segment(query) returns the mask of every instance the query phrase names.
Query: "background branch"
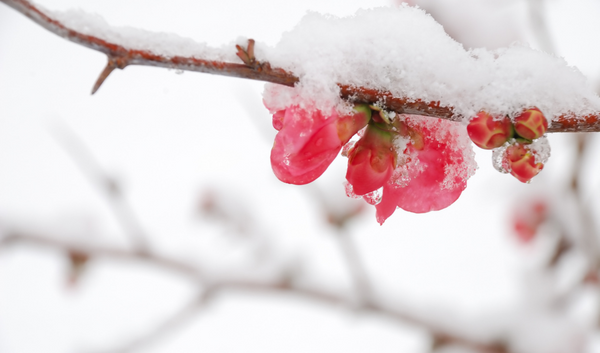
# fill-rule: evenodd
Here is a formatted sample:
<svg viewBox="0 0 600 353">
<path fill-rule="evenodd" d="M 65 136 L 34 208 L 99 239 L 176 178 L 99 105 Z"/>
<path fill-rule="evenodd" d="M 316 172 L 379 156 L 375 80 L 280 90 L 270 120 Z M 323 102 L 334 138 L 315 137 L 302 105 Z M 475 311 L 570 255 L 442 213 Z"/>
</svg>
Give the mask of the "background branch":
<svg viewBox="0 0 600 353">
<path fill-rule="evenodd" d="M 0 239 L 0 249 L 9 245 L 26 244 L 43 247 L 67 253 L 76 252 L 87 255 L 90 259 L 99 258 L 134 261 L 164 269 L 187 278 L 198 285 L 199 290 L 204 290 L 204 294 L 200 297 L 200 301 L 194 301 L 192 305 L 196 306 L 205 300 L 207 295 L 212 298 L 226 291 L 234 291 L 264 293 L 275 293 L 295 295 L 311 301 L 352 310 L 380 316 L 402 324 L 414 325 L 431 333 L 435 340 L 442 339 L 444 344 L 458 344 L 483 353 L 509 353 L 508 348 L 497 342 L 483 342 L 455 334 L 423 319 L 408 313 L 381 303 L 372 295 L 369 301 L 358 306 L 345 294 L 326 291 L 321 289 L 298 284 L 294 279 L 284 275 L 280 279 L 273 281 L 262 281 L 254 279 L 239 278 L 221 279 L 212 276 L 200 268 L 179 260 L 167 257 L 151 252 L 143 253 L 116 248 L 92 246 L 60 240 L 45 235 L 7 227 L 5 236 Z M 163 324 L 158 326 L 156 330 L 160 331 L 182 321 L 183 314 L 178 313 L 174 317 Z M 132 347 L 136 347 L 137 343 L 132 344 L 117 352 L 125 352 Z M 140 338 L 142 343 L 146 339 Z"/>
<path fill-rule="evenodd" d="M 371 285 L 364 264 L 354 240 L 351 234 L 342 228 L 337 231 L 336 237 L 337 243 L 345 262 L 356 292 L 360 306 L 365 305 L 369 305 L 371 298 Z"/>
</svg>

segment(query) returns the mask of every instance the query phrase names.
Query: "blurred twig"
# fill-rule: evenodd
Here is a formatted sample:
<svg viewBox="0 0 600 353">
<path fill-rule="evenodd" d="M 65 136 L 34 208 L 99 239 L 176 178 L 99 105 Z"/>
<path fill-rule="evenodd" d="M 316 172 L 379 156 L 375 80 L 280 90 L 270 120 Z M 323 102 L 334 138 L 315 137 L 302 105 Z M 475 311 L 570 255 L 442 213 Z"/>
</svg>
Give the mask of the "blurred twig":
<svg viewBox="0 0 600 353">
<path fill-rule="evenodd" d="M 113 178 L 104 172 L 88 147 L 75 133 L 71 131 L 65 126 L 60 126 L 54 129 L 56 138 L 64 148 L 81 171 L 106 199 L 114 216 L 121 225 L 126 234 L 138 251 L 146 251 L 149 246 L 147 237 L 138 218 L 126 198 L 119 183 Z"/>
<path fill-rule="evenodd" d="M 571 178 L 570 189 L 576 202 L 578 214 L 580 215 L 582 228 L 582 246 L 588 257 L 591 272 L 597 272 L 599 268 L 600 264 L 598 249 L 597 233 L 591 209 L 585 199 L 581 185 L 581 178 L 583 174 L 585 152 L 588 145 L 589 136 L 586 134 L 578 134 L 576 137 L 577 148 Z"/>
</svg>

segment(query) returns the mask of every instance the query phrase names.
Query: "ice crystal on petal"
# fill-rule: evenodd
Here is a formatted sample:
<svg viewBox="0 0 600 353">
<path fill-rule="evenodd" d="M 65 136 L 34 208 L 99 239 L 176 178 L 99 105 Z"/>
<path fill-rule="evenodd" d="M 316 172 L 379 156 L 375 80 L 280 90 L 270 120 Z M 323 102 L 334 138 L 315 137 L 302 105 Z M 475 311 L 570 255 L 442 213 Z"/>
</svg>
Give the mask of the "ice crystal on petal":
<svg viewBox="0 0 600 353">
<path fill-rule="evenodd" d="M 355 145 L 356 141 L 350 141 L 344 145 L 341 152 L 341 155 L 345 157 L 348 157 L 348 153 L 351 148 Z"/>
<path fill-rule="evenodd" d="M 547 137 L 543 136 L 538 139 L 534 140 L 529 146 L 528 144 L 528 149 L 532 152 L 535 158 L 535 163 L 540 163 L 545 164 L 548 160 L 551 154 L 551 148 L 549 143 Z"/>
<path fill-rule="evenodd" d="M 510 167 L 505 157 L 506 155 L 506 150 L 510 144 L 506 143 L 500 147 L 493 150 L 492 155 L 492 162 L 493 166 L 497 171 L 501 173 L 506 174 L 510 172 Z"/>
<path fill-rule="evenodd" d="M 380 203 L 382 199 L 383 187 L 366 194 L 362 196 L 365 201 L 369 204 L 372 205 L 376 205 Z"/>
<path fill-rule="evenodd" d="M 347 197 L 355 199 L 360 199 L 362 196 L 354 194 L 353 186 L 350 183 L 346 182 L 345 181 L 344 186 Z"/>
</svg>

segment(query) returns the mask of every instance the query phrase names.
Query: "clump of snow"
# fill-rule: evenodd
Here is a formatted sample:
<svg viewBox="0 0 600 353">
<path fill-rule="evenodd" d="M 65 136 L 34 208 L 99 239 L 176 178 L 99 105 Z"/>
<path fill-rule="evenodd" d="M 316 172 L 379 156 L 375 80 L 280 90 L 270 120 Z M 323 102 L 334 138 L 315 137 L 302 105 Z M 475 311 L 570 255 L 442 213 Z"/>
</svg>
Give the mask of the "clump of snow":
<svg viewBox="0 0 600 353">
<path fill-rule="evenodd" d="M 54 11 L 46 10 L 40 7 L 44 13 L 60 22 L 68 28 L 75 30 L 83 34 L 97 37 L 111 43 L 117 44 L 127 48 L 146 51 L 167 57 L 180 56 L 211 60 L 229 61 L 238 62 L 239 60 L 235 54 L 235 44 L 242 44 L 237 42 L 224 45 L 220 48 L 209 47 L 206 43 L 200 43 L 188 38 L 169 33 L 148 31 L 126 26 L 120 27 L 112 26 L 100 15 L 88 13 L 82 10 Z M 238 39 L 245 44 L 246 40 Z"/>
<path fill-rule="evenodd" d="M 512 115 L 524 108 L 536 106 L 550 119 L 565 114 L 584 115 L 600 111 L 600 99 L 582 74 L 575 68 L 569 67 L 564 60 L 517 44 L 497 50 L 478 49 L 466 50 L 446 34 L 440 24 L 418 7 L 401 6 L 397 8 L 381 8 L 358 11 L 354 16 L 341 18 L 312 12 L 306 15 L 292 31 L 284 33 L 276 48 L 257 46 L 257 58 L 294 73 L 301 79 L 293 91 L 307 100 L 315 102 L 315 108 L 326 110 L 333 103 L 341 105 L 337 83 L 360 86 L 389 91 L 395 96 L 428 101 L 439 101 L 442 106 L 452 107 L 467 120 L 482 109 L 494 115 Z M 290 106 L 284 94 L 272 105 Z"/>
</svg>

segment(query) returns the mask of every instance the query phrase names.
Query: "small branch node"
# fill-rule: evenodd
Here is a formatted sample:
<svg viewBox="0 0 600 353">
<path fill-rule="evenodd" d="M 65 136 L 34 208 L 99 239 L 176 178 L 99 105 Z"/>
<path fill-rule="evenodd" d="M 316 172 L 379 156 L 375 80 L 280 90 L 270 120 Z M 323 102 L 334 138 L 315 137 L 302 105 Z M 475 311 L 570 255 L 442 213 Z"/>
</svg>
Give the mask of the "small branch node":
<svg viewBox="0 0 600 353">
<path fill-rule="evenodd" d="M 256 60 L 254 53 L 254 48 L 255 42 L 253 39 L 249 39 L 248 44 L 246 49 L 239 45 L 236 45 L 237 51 L 236 55 L 248 66 L 255 69 L 260 68 L 260 64 Z"/>
</svg>

